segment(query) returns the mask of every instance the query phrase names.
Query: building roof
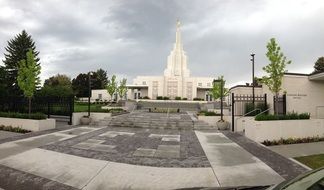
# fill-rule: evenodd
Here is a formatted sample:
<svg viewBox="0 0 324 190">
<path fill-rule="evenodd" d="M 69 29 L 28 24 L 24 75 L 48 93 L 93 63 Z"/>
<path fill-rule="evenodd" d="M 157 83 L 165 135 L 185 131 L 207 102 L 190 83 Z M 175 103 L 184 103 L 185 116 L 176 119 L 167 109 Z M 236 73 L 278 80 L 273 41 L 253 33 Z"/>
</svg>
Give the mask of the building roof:
<svg viewBox="0 0 324 190">
<path fill-rule="evenodd" d="M 241 87 L 248 88 L 252 88 L 252 85 L 237 85 L 232 87 L 228 90 L 230 90 Z M 256 85 L 258 86 L 253 86 L 256 88 L 262 88 L 262 85 Z"/>
</svg>

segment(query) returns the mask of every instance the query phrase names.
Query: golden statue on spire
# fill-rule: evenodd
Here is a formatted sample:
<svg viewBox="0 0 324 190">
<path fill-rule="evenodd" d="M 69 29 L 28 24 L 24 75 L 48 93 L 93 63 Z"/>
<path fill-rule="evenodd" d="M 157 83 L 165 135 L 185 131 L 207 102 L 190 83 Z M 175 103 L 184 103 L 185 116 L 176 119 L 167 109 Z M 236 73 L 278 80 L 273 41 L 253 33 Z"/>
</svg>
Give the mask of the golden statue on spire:
<svg viewBox="0 0 324 190">
<path fill-rule="evenodd" d="M 180 26 L 181 24 L 178 18 L 177 21 L 176 25 L 177 29 L 180 29 Z"/>
</svg>

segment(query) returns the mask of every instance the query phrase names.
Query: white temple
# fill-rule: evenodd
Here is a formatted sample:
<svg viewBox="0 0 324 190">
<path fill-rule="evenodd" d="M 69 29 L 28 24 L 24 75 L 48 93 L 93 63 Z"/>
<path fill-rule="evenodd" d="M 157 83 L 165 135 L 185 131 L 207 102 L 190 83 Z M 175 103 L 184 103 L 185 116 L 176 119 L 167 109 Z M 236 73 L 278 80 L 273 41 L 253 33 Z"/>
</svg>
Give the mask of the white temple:
<svg viewBox="0 0 324 190">
<path fill-rule="evenodd" d="M 132 85 L 128 85 L 128 99 L 138 99 L 146 96 L 151 99 L 155 99 L 159 96 L 165 96 L 171 99 L 175 99 L 175 97 L 187 98 L 189 100 L 196 98 L 200 98 L 209 101 L 211 100 L 211 96 L 209 94 L 209 90 L 212 86 L 213 78 L 203 77 L 190 77 L 190 71 L 187 67 L 187 58 L 186 53 L 183 49 L 183 45 L 181 39 L 180 23 L 181 22 L 177 21 L 176 30 L 176 41 L 174 45 L 173 49 L 168 57 L 167 62 L 167 67 L 164 71 L 164 76 L 139 76 L 134 79 Z"/>
</svg>

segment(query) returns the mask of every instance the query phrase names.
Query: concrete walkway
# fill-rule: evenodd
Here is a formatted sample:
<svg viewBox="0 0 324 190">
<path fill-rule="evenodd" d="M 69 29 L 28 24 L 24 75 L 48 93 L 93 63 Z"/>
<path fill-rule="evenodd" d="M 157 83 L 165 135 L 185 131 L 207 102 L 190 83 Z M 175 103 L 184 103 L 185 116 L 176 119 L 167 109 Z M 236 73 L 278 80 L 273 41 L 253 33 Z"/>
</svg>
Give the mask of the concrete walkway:
<svg viewBox="0 0 324 190">
<path fill-rule="evenodd" d="M 131 165 L 86 158 L 36 148 L 7 158 L 0 161 L 0 164 L 12 168 L 39 176 L 71 186 L 80 189 L 98 190 L 103 189 L 171 189 L 191 187 L 217 187 L 219 185 L 211 168 L 165 168 Z"/>
<path fill-rule="evenodd" d="M 312 143 L 305 143 L 297 144 L 285 145 L 269 146 L 268 148 L 273 151 L 288 158 L 289 158 L 312 155 L 317 154 L 324 154 L 324 142 L 316 142 Z"/>
<path fill-rule="evenodd" d="M 229 139 L 222 133 L 213 133 L 196 131 L 196 134 L 211 164 L 215 174 L 221 187 L 238 186 L 245 186 L 268 185 L 275 184 L 279 183 L 284 180 L 283 178 L 268 166 L 257 158 L 252 155 L 241 147 Z"/>
</svg>

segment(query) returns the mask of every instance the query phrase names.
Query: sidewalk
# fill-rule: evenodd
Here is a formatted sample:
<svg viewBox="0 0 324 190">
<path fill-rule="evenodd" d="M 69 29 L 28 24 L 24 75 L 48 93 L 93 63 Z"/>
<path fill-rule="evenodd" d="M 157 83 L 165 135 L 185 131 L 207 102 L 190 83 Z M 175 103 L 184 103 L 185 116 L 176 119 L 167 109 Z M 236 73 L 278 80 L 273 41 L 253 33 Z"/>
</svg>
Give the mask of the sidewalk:
<svg viewBox="0 0 324 190">
<path fill-rule="evenodd" d="M 279 183 L 284 180 L 281 176 L 264 163 L 228 138 L 222 133 L 216 133 L 196 131 L 196 134 L 204 150 L 216 176 L 221 187 L 240 186 L 247 186 L 268 185 L 275 184 Z"/>
</svg>

